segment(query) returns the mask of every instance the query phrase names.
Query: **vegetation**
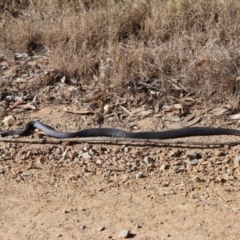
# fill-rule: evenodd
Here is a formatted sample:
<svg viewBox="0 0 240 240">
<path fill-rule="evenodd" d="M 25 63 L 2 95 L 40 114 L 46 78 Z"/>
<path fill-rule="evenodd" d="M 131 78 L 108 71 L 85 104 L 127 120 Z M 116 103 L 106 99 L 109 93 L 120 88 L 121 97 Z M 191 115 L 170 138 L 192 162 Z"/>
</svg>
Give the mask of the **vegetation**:
<svg viewBox="0 0 240 240">
<path fill-rule="evenodd" d="M 182 95 L 192 94 L 209 104 L 213 102 L 228 102 L 234 100 L 236 107 L 239 101 L 240 75 L 240 1 L 232 0 L 113 0 L 44 0 L 40 1 L 28 0 L 5 0 L 0 6 L 0 50 L 1 55 L 17 52 L 26 52 L 31 55 L 43 53 L 47 51 L 50 59 L 50 67 L 67 73 L 71 77 L 80 82 L 92 81 L 94 75 L 102 80 L 106 86 L 111 83 L 116 85 L 123 90 L 126 83 L 140 81 L 157 85 L 166 94 L 162 97 L 171 95 L 175 97 Z M 184 87 L 177 91 L 170 82 L 180 83 Z"/>
</svg>

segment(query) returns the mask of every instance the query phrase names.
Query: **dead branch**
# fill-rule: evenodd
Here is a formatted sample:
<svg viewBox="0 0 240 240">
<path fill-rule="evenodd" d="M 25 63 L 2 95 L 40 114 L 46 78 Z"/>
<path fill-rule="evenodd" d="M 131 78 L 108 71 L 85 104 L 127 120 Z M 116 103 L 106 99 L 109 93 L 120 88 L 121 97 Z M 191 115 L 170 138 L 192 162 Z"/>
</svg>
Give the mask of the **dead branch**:
<svg viewBox="0 0 240 240">
<path fill-rule="evenodd" d="M 40 139 L 28 138 L 1 138 L 0 136 L 0 142 L 10 142 L 21 143 L 42 144 L 60 144 L 65 142 L 72 143 L 108 143 L 115 144 L 113 143 L 119 144 L 120 142 L 127 143 L 129 142 L 134 143 L 149 143 L 167 145 L 171 146 L 172 145 L 177 145 L 198 146 L 218 146 L 231 145 L 231 146 L 240 144 L 240 141 L 228 142 L 197 142 L 178 140 L 173 139 L 169 140 L 155 139 L 144 139 L 128 138 L 106 137 L 97 137 L 75 138 L 58 139 L 44 138 Z"/>
</svg>

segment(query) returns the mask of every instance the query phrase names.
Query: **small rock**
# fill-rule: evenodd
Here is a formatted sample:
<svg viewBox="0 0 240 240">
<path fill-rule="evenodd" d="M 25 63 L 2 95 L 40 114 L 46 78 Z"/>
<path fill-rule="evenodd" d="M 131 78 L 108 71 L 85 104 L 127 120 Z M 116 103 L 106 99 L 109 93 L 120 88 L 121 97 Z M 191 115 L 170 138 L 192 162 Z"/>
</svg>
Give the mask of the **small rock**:
<svg viewBox="0 0 240 240">
<path fill-rule="evenodd" d="M 87 145 L 86 145 L 81 149 L 86 152 L 90 149 L 89 148 L 88 143 Z"/>
<path fill-rule="evenodd" d="M 138 172 L 136 175 L 136 179 L 143 178 L 143 173 L 142 172 Z"/>
<path fill-rule="evenodd" d="M 173 166 L 172 168 L 176 173 L 179 172 L 179 166 L 175 165 L 177 166 Z"/>
<path fill-rule="evenodd" d="M 96 164 L 101 165 L 102 164 L 102 160 L 98 159 L 96 162 Z"/>
<path fill-rule="evenodd" d="M 132 172 L 133 171 L 137 170 L 137 165 L 134 163 L 131 167 Z"/>
<path fill-rule="evenodd" d="M 197 165 L 198 164 L 198 160 L 196 159 L 194 159 L 190 161 L 190 164 L 193 165 Z"/>
<path fill-rule="evenodd" d="M 104 114 L 109 113 L 110 113 L 111 109 L 111 106 L 107 104 L 106 106 L 105 104 L 103 111 L 104 109 Z"/>
<path fill-rule="evenodd" d="M 70 174 L 67 178 L 68 181 L 72 180 L 76 177 L 72 174 Z"/>
<path fill-rule="evenodd" d="M 105 230 L 105 227 L 103 226 L 101 226 L 97 228 L 97 231 L 101 231 Z"/>
<path fill-rule="evenodd" d="M 220 176 L 216 178 L 217 180 L 218 181 L 222 183 L 225 183 L 227 180 L 227 176 L 222 177 Z"/>
<path fill-rule="evenodd" d="M 161 165 L 160 168 L 161 171 L 163 171 L 167 169 L 169 169 L 170 166 L 168 165 Z"/>
<path fill-rule="evenodd" d="M 67 158 L 67 154 L 68 150 L 67 148 L 62 154 L 62 159 L 66 159 Z"/>
<path fill-rule="evenodd" d="M 26 53 L 16 53 L 15 56 L 17 58 L 27 58 L 28 56 L 28 54 Z"/>
<path fill-rule="evenodd" d="M 2 120 L 2 123 L 7 127 L 12 126 L 15 121 L 15 118 L 12 116 L 8 116 L 6 117 Z"/>
<path fill-rule="evenodd" d="M 128 180 L 129 178 L 129 176 L 128 175 L 124 175 L 123 174 L 122 179 L 124 182 Z"/>
<path fill-rule="evenodd" d="M 173 151 L 170 153 L 170 157 L 180 157 L 181 156 L 181 152 L 178 148 L 177 151 Z"/>
<path fill-rule="evenodd" d="M 69 213 L 70 211 L 66 209 L 65 210 L 64 208 L 63 213 Z"/>
<path fill-rule="evenodd" d="M 183 165 L 181 165 L 180 167 L 179 165 L 178 171 L 185 171 L 186 169 L 187 168 Z"/>
<path fill-rule="evenodd" d="M 88 159 L 91 158 L 91 154 L 90 156 L 88 152 L 84 152 L 82 155 L 82 156 L 84 159 Z"/>
<path fill-rule="evenodd" d="M 110 176 L 111 172 L 112 171 L 108 170 L 104 172 L 103 175 L 105 177 L 106 177 Z"/>
<path fill-rule="evenodd" d="M 142 228 L 142 223 L 138 223 L 136 226 L 136 228 Z"/>
<path fill-rule="evenodd" d="M 74 159 L 75 164 L 76 163 L 80 163 L 80 159 L 76 157 Z"/>
<path fill-rule="evenodd" d="M 189 160 L 193 160 L 197 158 L 197 153 L 196 153 L 193 151 L 188 151 L 186 152 L 186 156 Z"/>
<path fill-rule="evenodd" d="M 234 161 L 239 162 L 240 160 L 240 155 L 239 155 L 235 157 Z"/>
<path fill-rule="evenodd" d="M 5 172 L 5 170 L 4 169 L 0 169 L 0 174 L 4 174 Z"/>
<path fill-rule="evenodd" d="M 236 169 L 240 168 L 240 155 L 239 155 L 235 157 L 234 162 L 234 168 Z"/>
<path fill-rule="evenodd" d="M 30 172 L 24 172 L 20 175 L 24 177 L 32 176 L 34 174 Z"/>
<path fill-rule="evenodd" d="M 166 181 L 163 185 L 163 187 L 168 187 L 169 185 L 168 181 L 167 183 Z"/>
<path fill-rule="evenodd" d="M 84 175 L 85 177 L 89 177 L 93 175 L 93 173 L 91 172 L 85 172 Z"/>
<path fill-rule="evenodd" d="M 86 226 L 84 225 L 82 226 L 80 226 L 79 229 L 81 230 L 85 230 L 86 228 Z"/>
<path fill-rule="evenodd" d="M 143 161 L 148 165 L 153 163 L 154 161 L 154 159 L 152 157 L 146 156 Z"/>
<path fill-rule="evenodd" d="M 129 235 L 129 231 L 127 230 L 122 230 L 119 235 L 120 238 L 127 238 Z"/>
<path fill-rule="evenodd" d="M 217 151 L 216 149 L 215 156 L 225 156 L 226 155 L 224 151 L 222 149 L 218 149 Z"/>
<path fill-rule="evenodd" d="M 56 180 L 56 178 L 55 177 L 51 177 L 50 179 L 49 177 L 49 182 L 51 185 L 55 184 Z"/>
<path fill-rule="evenodd" d="M 20 182 L 22 179 L 21 175 L 20 177 L 19 175 L 16 179 L 17 182 Z"/>
</svg>

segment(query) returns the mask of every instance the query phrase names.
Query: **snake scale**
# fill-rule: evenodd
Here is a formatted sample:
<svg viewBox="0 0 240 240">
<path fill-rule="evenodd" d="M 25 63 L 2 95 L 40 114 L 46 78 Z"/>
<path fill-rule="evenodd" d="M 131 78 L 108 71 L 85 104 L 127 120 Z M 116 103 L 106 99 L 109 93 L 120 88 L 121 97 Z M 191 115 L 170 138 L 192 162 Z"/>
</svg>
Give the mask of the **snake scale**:
<svg viewBox="0 0 240 240">
<path fill-rule="evenodd" d="M 31 121 L 26 125 L 25 129 L 21 130 L 10 130 L 0 133 L 1 136 L 4 137 L 12 135 L 24 136 L 28 136 L 32 134 L 35 129 L 38 129 L 45 133 L 49 136 L 55 138 L 70 138 L 93 137 L 99 137 L 103 136 L 112 137 L 133 138 L 140 139 L 165 139 L 180 138 L 194 136 L 199 136 L 222 135 L 233 135 L 240 136 L 240 130 L 225 128 L 200 127 L 195 127 L 176 129 L 172 130 L 158 131 L 134 132 L 130 132 L 114 128 L 94 128 L 86 129 L 75 132 L 63 132 L 57 131 L 51 127 L 39 121 Z"/>
</svg>

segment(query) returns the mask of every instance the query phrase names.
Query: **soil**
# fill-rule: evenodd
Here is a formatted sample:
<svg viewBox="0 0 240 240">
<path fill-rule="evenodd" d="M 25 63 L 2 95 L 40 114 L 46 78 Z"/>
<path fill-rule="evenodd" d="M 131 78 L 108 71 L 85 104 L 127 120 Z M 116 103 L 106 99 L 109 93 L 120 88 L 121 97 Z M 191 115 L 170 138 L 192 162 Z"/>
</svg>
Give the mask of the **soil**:
<svg viewBox="0 0 240 240">
<path fill-rule="evenodd" d="M 123 230 L 129 231 L 128 238 L 139 239 L 238 239 L 240 234 L 238 224 L 240 217 L 239 189 L 240 185 L 238 180 L 240 175 L 237 157 L 239 153 L 239 146 L 223 146 L 219 148 L 205 147 L 187 147 L 134 145 L 128 144 L 112 145 L 104 143 L 60 144 L 54 145 L 50 144 L 10 143 L 1 142 L 0 207 L 0 239 L 120 239 L 119 233 Z M 34 111 L 24 115 L 26 121 L 38 118 L 42 120 L 50 119 L 52 126 L 56 127 L 61 123 L 68 123 L 74 119 L 73 115 L 59 110 L 60 106 L 43 108 L 39 111 Z M 187 139 L 191 141 L 219 141 L 223 139 L 215 136 L 210 138 L 202 137 Z M 145 127 L 151 124 L 152 116 L 144 120 Z M 238 139 L 233 137 L 227 137 L 223 140 L 233 141 Z M 23 128 L 24 126 L 15 125 L 11 128 Z M 192 165 L 186 164 L 196 160 Z M 33 138 L 39 138 L 36 133 Z"/>
<path fill-rule="evenodd" d="M 240 219 L 240 182 L 240 151 L 238 145 L 232 146 L 225 144 L 218 146 L 192 146 L 191 142 L 217 142 L 238 141 L 238 137 L 214 136 L 210 137 L 197 137 L 184 139 L 190 143 L 182 146 L 165 144 L 108 142 L 84 143 L 29 143 L 0 141 L 0 238 L 5 240 L 10 239 L 117 239 L 124 237 L 140 240 L 167 239 L 239 239 L 240 232 L 238 224 Z M 146 86 L 132 97 L 126 94 L 120 97 L 111 89 L 104 91 L 97 87 L 97 83 L 90 82 L 88 86 L 65 83 L 66 77 L 56 73 L 53 78 L 45 79 L 42 73 L 36 72 L 36 77 L 28 79 L 25 74 L 14 78 L 18 84 L 7 86 L 13 79 L 9 74 L 10 64 L 3 62 L 4 68 L 1 85 L 6 87 L 0 90 L 1 95 L 0 108 L 2 121 L 7 116 L 15 117 L 1 125 L 0 132 L 6 129 L 23 129 L 28 121 L 40 120 L 56 129 L 64 131 L 76 131 L 80 129 L 99 126 L 120 128 L 128 131 L 151 130 L 159 130 L 166 128 L 161 115 L 154 115 L 148 103 L 155 102 Z M 217 118 L 211 116 L 207 115 L 197 119 L 199 125 L 225 126 L 226 120 L 222 115 Z M 18 97 L 32 105 L 27 108 L 15 108 L 12 104 L 18 101 Z M 105 120 L 101 121 L 95 111 L 100 109 L 107 110 L 104 114 Z M 36 133 L 29 139 L 50 139 L 40 133 Z M 135 116 L 133 109 L 141 106 L 149 106 Z M 236 128 L 236 122 L 228 122 L 229 127 Z M 25 60 L 17 65 L 23 68 Z M 37 84 L 39 79 L 41 85 L 46 80 L 43 86 Z M 105 99 L 98 99 L 107 95 Z M 108 102 L 112 99 L 116 102 Z M 97 93 L 103 91 L 102 95 Z"/>
</svg>

